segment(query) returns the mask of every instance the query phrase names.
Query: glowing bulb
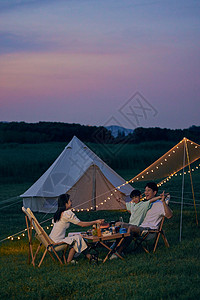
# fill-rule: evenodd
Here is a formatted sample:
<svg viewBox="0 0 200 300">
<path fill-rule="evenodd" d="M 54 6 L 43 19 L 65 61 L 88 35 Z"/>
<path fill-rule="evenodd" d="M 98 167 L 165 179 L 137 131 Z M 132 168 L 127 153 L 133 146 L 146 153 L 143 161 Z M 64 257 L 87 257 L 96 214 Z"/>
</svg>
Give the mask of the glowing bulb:
<svg viewBox="0 0 200 300">
<path fill-rule="evenodd" d="M 20 239 L 19 235 L 18 237 L 18 241 Z"/>
</svg>

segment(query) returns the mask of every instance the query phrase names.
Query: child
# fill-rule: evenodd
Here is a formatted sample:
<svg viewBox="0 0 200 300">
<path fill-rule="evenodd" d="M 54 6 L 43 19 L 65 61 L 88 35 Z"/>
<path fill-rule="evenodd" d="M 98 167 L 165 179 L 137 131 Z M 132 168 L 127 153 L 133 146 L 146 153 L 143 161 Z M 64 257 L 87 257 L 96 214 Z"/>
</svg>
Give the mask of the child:
<svg viewBox="0 0 200 300">
<path fill-rule="evenodd" d="M 131 200 L 130 202 L 126 202 L 122 200 L 118 201 L 125 204 L 128 212 L 130 212 L 131 216 L 130 215 L 129 223 L 125 223 L 121 224 L 121 222 L 117 222 L 116 226 L 122 225 L 124 228 L 128 228 L 130 225 L 134 225 L 139 226 L 143 221 L 149 208 L 151 207 L 151 203 L 161 198 L 161 196 L 158 196 L 151 199 L 147 201 L 141 201 L 141 192 L 138 190 L 133 190 L 130 195 Z"/>
</svg>

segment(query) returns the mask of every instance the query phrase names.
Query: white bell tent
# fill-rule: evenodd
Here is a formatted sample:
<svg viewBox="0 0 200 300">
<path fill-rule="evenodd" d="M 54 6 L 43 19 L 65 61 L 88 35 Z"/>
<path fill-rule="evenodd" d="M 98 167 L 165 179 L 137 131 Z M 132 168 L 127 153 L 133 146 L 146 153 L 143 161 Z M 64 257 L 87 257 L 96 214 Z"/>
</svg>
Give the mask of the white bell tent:
<svg viewBox="0 0 200 300">
<path fill-rule="evenodd" d="M 126 207 L 117 200 L 120 198 L 126 201 L 133 189 L 131 185 L 129 184 L 103 161 L 75 136 L 74 136 L 70 143 L 66 146 L 64 150 L 50 167 L 24 194 L 20 195 L 23 199 L 23 204 L 26 209 L 28 207 L 35 212 L 54 213 L 57 208 L 57 199 L 60 194 L 69 193 L 72 201 L 72 205 L 75 210 L 112 210 L 123 209 Z"/>
</svg>

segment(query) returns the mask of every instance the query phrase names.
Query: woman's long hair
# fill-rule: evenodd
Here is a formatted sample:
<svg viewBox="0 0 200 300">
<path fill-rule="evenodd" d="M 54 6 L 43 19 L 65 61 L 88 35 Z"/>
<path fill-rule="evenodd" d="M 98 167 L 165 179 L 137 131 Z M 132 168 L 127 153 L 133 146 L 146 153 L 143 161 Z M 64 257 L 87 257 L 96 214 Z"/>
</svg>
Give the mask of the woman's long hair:
<svg viewBox="0 0 200 300">
<path fill-rule="evenodd" d="M 66 202 L 67 204 L 70 198 L 70 195 L 68 194 L 61 194 L 58 198 L 58 208 L 54 215 L 54 222 L 55 222 L 59 221 L 62 213 L 63 212 L 66 210 Z"/>
</svg>

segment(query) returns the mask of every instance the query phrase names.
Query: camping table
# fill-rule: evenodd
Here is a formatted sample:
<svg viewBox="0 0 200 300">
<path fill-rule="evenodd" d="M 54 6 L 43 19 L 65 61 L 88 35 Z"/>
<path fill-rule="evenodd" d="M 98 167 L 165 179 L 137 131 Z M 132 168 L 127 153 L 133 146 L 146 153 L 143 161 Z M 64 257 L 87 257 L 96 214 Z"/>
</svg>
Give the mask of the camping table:
<svg viewBox="0 0 200 300">
<path fill-rule="evenodd" d="M 89 244 L 94 244 L 96 245 L 92 248 L 94 249 L 100 244 L 108 250 L 108 252 L 106 256 L 103 261 L 104 264 L 109 257 L 109 256 L 116 251 L 117 247 L 119 247 L 123 241 L 125 237 L 131 236 L 130 235 L 130 233 L 114 233 L 114 234 L 102 236 L 98 237 L 99 236 L 91 236 L 86 234 L 82 234 L 82 236 L 86 241 Z M 112 240 L 116 241 L 117 239 L 118 241 L 112 250 L 105 242 L 108 241 L 112 241 Z M 115 254 L 121 259 L 124 259 L 121 255 L 116 252 Z"/>
</svg>

